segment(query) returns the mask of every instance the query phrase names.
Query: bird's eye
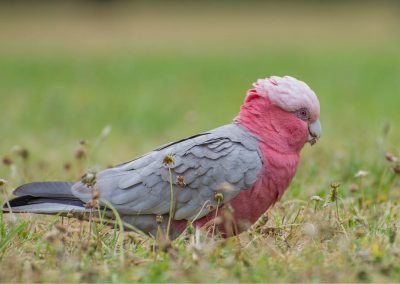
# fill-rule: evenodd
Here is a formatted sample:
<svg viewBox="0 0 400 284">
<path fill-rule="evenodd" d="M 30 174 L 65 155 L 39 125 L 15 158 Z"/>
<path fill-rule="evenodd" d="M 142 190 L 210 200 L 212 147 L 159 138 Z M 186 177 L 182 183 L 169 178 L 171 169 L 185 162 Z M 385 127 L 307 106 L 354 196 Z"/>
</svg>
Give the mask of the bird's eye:
<svg viewBox="0 0 400 284">
<path fill-rule="evenodd" d="M 297 117 L 304 121 L 308 121 L 310 119 L 310 115 L 307 109 L 303 108 L 296 111 L 296 113 Z"/>
</svg>

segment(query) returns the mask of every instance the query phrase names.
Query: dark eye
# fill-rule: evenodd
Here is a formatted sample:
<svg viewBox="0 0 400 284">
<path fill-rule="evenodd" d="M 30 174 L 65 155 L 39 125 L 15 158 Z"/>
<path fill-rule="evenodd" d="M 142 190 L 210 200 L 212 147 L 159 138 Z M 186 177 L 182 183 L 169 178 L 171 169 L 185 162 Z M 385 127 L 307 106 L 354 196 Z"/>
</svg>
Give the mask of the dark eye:
<svg viewBox="0 0 400 284">
<path fill-rule="evenodd" d="M 301 119 L 301 120 L 308 121 L 310 119 L 310 115 L 307 109 L 303 108 L 296 111 L 296 113 L 297 117 Z"/>
</svg>

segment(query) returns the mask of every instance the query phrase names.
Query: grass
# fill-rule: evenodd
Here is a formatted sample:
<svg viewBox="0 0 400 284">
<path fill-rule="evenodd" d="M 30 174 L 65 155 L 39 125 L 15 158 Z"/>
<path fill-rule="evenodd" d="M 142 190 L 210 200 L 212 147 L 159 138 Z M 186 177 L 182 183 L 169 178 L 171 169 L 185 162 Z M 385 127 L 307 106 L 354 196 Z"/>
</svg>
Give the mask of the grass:
<svg viewBox="0 0 400 284">
<path fill-rule="evenodd" d="M 112 52 L 90 52 L 74 49 L 79 43 L 68 44 L 69 51 L 39 52 L 10 39 L 0 55 L 0 156 L 8 158 L 13 163 L 0 165 L 0 178 L 8 181 L 1 186 L 1 200 L 8 200 L 14 187 L 22 183 L 35 180 L 77 180 L 87 168 L 99 169 L 128 160 L 161 144 L 229 123 L 236 114 L 246 91 L 255 79 L 275 74 L 280 75 L 288 74 L 306 81 L 317 93 L 321 102 L 322 139 L 313 147 L 305 146 L 297 175 L 281 201 L 249 231 L 233 239 L 206 239 L 202 232 L 191 232 L 175 241 L 165 252 L 156 248 L 164 245 L 140 235 L 97 224 L 51 216 L 19 215 L 0 215 L 0 282 L 287 282 L 400 282 L 400 241 L 397 235 L 399 220 L 400 181 L 397 162 L 387 161 L 386 152 L 400 157 L 399 143 L 400 69 L 399 41 L 390 34 L 380 33 L 380 45 L 365 37 L 349 44 L 352 31 L 344 35 L 326 22 L 324 26 L 329 32 L 323 44 L 315 40 L 313 30 L 322 35 L 308 14 L 306 24 L 295 29 L 299 34 L 293 41 L 283 40 L 271 44 L 258 37 L 253 43 L 226 48 L 202 45 L 196 49 L 180 50 L 171 40 L 165 49 L 159 46 L 145 50 L 113 47 Z M 311 27 L 302 43 L 296 43 L 301 36 L 302 27 Z M 238 38 L 251 28 L 250 24 L 237 31 Z M 357 28 L 364 22 L 356 17 L 343 19 L 357 22 Z M 384 12 L 381 23 L 392 22 Z M 270 37 L 278 36 L 280 30 L 267 32 Z M 368 175 L 355 177 L 360 170 L 367 171 Z M 334 190 L 331 186 L 334 181 L 341 185 Z M 282 28 L 288 34 L 291 30 L 289 25 Z M 111 132 L 102 131 L 107 125 L 111 126 Z M 365 26 L 373 29 L 368 17 Z M 54 46 L 44 40 L 50 49 Z"/>
</svg>

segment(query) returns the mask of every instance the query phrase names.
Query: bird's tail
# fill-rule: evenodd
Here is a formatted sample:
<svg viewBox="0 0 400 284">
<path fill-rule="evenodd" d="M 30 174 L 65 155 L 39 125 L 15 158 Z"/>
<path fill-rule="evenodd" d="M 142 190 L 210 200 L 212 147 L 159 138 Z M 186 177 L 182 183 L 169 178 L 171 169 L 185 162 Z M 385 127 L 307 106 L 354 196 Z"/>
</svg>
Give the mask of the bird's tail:
<svg viewBox="0 0 400 284">
<path fill-rule="evenodd" d="M 23 185 L 17 188 L 13 193 L 17 197 L 5 203 L 2 209 L 3 212 L 27 213 L 52 214 L 81 213 L 89 212 L 90 210 L 85 208 L 84 203 L 73 195 L 71 191 L 71 188 L 74 183 L 70 182 L 35 182 Z"/>
</svg>

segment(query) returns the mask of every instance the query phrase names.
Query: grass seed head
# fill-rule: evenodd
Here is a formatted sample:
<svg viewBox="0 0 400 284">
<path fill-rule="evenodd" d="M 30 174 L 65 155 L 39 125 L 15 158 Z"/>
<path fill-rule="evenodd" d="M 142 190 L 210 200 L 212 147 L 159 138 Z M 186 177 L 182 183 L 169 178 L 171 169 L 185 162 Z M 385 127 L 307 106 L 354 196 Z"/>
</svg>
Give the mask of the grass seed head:
<svg viewBox="0 0 400 284">
<path fill-rule="evenodd" d="M 354 193 L 358 191 L 359 190 L 359 186 L 355 183 L 353 183 L 349 185 L 349 191 L 352 193 Z"/>
<path fill-rule="evenodd" d="M 216 208 L 217 207 L 212 204 L 208 204 L 207 207 L 208 210 L 211 211 L 215 210 Z"/>
<path fill-rule="evenodd" d="M 92 195 L 92 199 L 94 200 L 98 200 L 100 196 L 100 192 L 96 190 L 95 190 Z"/>
<path fill-rule="evenodd" d="M 67 162 L 68 163 L 65 163 L 63 167 L 65 171 L 70 171 L 72 166 L 71 163 Z"/>
<path fill-rule="evenodd" d="M 331 187 L 332 189 L 336 189 L 340 187 L 342 185 L 338 182 L 336 181 L 331 183 Z"/>
<path fill-rule="evenodd" d="M 96 202 L 98 201 L 96 201 L 92 199 L 93 200 L 89 200 L 86 204 L 85 202 L 85 208 L 88 209 L 92 209 L 96 208 L 98 203 Z"/>
<path fill-rule="evenodd" d="M 162 224 L 164 219 L 162 215 L 156 215 L 156 222 L 158 225 Z"/>
<path fill-rule="evenodd" d="M 338 188 L 339 188 L 341 184 L 338 182 L 332 182 L 331 185 L 331 189 L 332 189 L 330 193 L 330 197 L 329 198 L 330 202 L 335 202 L 337 200 L 338 196 Z"/>
<path fill-rule="evenodd" d="M 13 160 L 9 157 L 5 156 L 7 157 L 4 157 L 2 161 L 5 166 L 11 166 L 13 164 Z"/>
<path fill-rule="evenodd" d="M 185 181 L 184 176 L 179 175 L 178 177 L 177 175 L 176 182 L 177 186 L 180 187 L 185 187 L 186 185 Z"/>
<path fill-rule="evenodd" d="M 19 156 L 23 159 L 26 160 L 29 156 L 29 151 L 25 148 L 21 146 L 17 145 L 12 148 L 12 152 Z"/>
<path fill-rule="evenodd" d="M 86 157 L 87 154 L 85 149 L 84 148 L 80 148 L 76 150 L 75 155 L 76 159 L 80 160 Z"/>
<path fill-rule="evenodd" d="M 397 157 L 391 153 L 387 153 L 386 152 L 385 157 L 388 162 L 396 162 L 398 161 L 398 157 Z"/>
<path fill-rule="evenodd" d="M 400 164 L 397 165 L 393 167 L 393 171 L 397 174 L 400 174 Z"/>
</svg>

